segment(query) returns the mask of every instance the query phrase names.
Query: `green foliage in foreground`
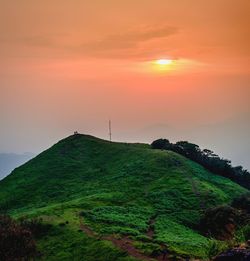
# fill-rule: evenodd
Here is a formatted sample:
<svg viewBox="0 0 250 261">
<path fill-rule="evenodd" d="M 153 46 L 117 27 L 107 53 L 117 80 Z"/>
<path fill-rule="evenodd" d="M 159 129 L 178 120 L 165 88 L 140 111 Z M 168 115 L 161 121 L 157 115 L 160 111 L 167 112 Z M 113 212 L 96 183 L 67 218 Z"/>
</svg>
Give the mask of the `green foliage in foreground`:
<svg viewBox="0 0 250 261">
<path fill-rule="evenodd" d="M 52 225 L 46 236 L 43 237 L 38 240 L 38 248 L 42 254 L 39 259 L 46 261 L 49 260 L 55 261 L 60 260 L 84 260 L 97 261 L 95 260 L 105 261 L 109 260 L 114 261 L 133 261 L 134 259 L 129 257 L 123 252 L 115 248 L 109 241 L 101 240 L 89 237 L 80 230 L 79 227 L 78 210 L 72 209 L 62 210 L 60 207 L 52 209 L 44 209 L 42 215 L 44 222 L 48 222 Z"/>
<path fill-rule="evenodd" d="M 101 229 L 102 230 L 98 232 L 107 233 L 116 233 L 118 232 L 122 234 L 133 234 L 138 235 L 147 231 L 148 227 L 148 222 L 153 212 L 141 207 L 131 207 L 109 206 L 104 206 L 102 207 L 95 208 L 89 212 L 83 213 L 84 216 L 93 222 L 102 223 Z"/>
<path fill-rule="evenodd" d="M 29 217 L 43 217 L 46 222 L 53 226 L 46 236 L 38 239 L 38 245 L 44 260 L 83 260 L 114 260 L 133 260 L 124 253 L 113 246 L 111 242 L 90 237 L 79 231 L 79 214 L 81 213 L 84 223 L 88 225 L 99 235 L 113 234 L 119 237 L 128 236 L 134 240 L 136 246 L 147 254 L 151 252 L 158 251 L 161 245 L 168 245 L 170 250 L 180 255 L 202 258 L 208 257 L 215 247 L 211 247 L 211 241 L 197 232 L 197 227 L 204 207 L 211 207 L 231 202 L 234 198 L 246 192 L 245 189 L 225 178 L 211 174 L 199 165 L 173 152 L 168 151 L 152 150 L 148 145 L 136 144 L 112 143 L 84 135 L 73 135 L 61 141 L 26 164 L 17 169 L 9 176 L 0 182 L 0 211 L 5 212 L 17 217 L 25 215 Z M 150 225 L 155 231 L 152 238 L 147 235 Z"/>
<path fill-rule="evenodd" d="M 157 234 L 157 239 L 162 242 L 166 242 L 169 247 L 177 253 L 188 254 L 192 253 L 193 256 L 205 256 L 208 243 L 208 239 L 187 227 L 184 226 L 171 220 L 167 217 L 162 215 L 158 217 L 155 226 Z"/>
</svg>

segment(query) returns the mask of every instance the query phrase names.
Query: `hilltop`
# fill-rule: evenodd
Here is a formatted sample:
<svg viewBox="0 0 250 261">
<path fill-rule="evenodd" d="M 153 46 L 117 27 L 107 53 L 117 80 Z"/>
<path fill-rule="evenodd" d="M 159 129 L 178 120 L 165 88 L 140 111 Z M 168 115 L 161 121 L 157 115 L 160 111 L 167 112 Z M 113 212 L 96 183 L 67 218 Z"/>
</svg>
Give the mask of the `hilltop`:
<svg viewBox="0 0 250 261">
<path fill-rule="evenodd" d="M 226 178 L 214 174 L 208 171 L 200 165 L 172 151 L 152 150 L 148 144 L 134 144 L 110 142 L 86 135 L 77 134 L 62 140 L 30 161 L 13 171 L 10 175 L 0 182 L 0 210 L 17 218 L 24 216 L 28 218 L 35 217 L 42 217 L 44 221 L 52 226 L 46 235 L 37 239 L 42 260 L 83 260 L 111 260 L 159 259 L 166 249 L 172 255 L 189 256 L 199 258 L 207 258 L 210 244 L 215 242 L 200 233 L 198 227 L 201 216 L 205 209 L 228 203 L 248 190 Z"/>
</svg>

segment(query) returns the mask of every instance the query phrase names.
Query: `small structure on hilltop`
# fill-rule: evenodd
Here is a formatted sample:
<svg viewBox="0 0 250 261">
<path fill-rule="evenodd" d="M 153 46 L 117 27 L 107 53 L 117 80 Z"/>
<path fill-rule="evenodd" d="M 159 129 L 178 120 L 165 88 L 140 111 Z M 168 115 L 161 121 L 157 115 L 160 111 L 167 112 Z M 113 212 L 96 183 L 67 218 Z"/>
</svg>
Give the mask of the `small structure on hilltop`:
<svg viewBox="0 0 250 261">
<path fill-rule="evenodd" d="M 74 131 L 74 135 L 77 135 L 78 133 L 78 131 Z"/>
</svg>

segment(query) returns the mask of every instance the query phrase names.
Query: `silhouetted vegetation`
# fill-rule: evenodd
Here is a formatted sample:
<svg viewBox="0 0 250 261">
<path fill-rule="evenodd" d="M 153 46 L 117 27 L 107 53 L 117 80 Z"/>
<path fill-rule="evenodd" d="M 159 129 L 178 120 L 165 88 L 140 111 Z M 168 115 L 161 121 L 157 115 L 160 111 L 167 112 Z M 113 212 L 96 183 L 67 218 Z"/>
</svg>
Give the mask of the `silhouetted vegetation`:
<svg viewBox="0 0 250 261">
<path fill-rule="evenodd" d="M 243 218 L 240 212 L 236 209 L 229 206 L 219 206 L 217 207 L 208 209 L 204 214 L 203 218 L 202 216 L 200 227 L 201 225 L 201 231 L 207 236 L 222 240 L 231 239 L 233 236 L 236 229 L 242 224 L 243 224 Z"/>
<path fill-rule="evenodd" d="M 246 226 L 245 226 L 242 231 L 243 233 L 244 238 L 246 241 L 250 240 L 250 224 Z"/>
<path fill-rule="evenodd" d="M 200 164 L 207 169 L 212 172 L 216 174 L 230 179 L 231 180 L 248 189 L 250 189 L 250 173 L 241 166 L 232 167 L 231 161 L 221 158 L 212 151 L 207 149 L 201 150 L 199 146 L 195 144 L 184 141 L 180 141 L 175 143 L 171 143 L 165 139 L 159 139 L 154 141 L 151 145 L 152 149 L 157 149 L 170 150 L 178 153 Z"/>
<path fill-rule="evenodd" d="M 19 220 L 19 224 L 24 228 L 30 231 L 31 231 L 32 235 L 36 238 L 40 238 L 48 233 L 49 229 L 53 226 L 50 224 L 43 223 L 43 222 L 42 218 L 38 218 L 28 219 L 22 218 Z"/>
<path fill-rule="evenodd" d="M 200 221 L 200 231 L 207 236 L 216 238 L 221 240 L 233 238 L 234 234 L 237 230 L 241 229 L 241 233 L 243 233 L 245 240 L 248 240 L 250 236 L 250 210 L 249 212 L 250 204 L 250 194 L 244 194 L 239 197 L 235 198 L 230 205 L 224 205 L 211 208 L 207 209 L 204 213 Z"/>
<path fill-rule="evenodd" d="M 36 245 L 32 235 L 32 232 L 28 229 L 12 219 L 8 216 L 2 215 L 0 218 L 0 259 L 3 261 L 24 260 L 28 260 L 32 258 L 37 255 Z"/>
<path fill-rule="evenodd" d="M 241 195 L 243 196 L 237 197 L 237 198 L 233 200 L 232 205 L 234 207 L 243 211 L 248 214 L 250 214 L 250 193 L 246 194 Z"/>
<path fill-rule="evenodd" d="M 153 141 L 153 143 L 151 145 L 153 149 L 159 149 L 166 150 L 171 149 L 171 142 L 170 144 L 169 140 L 165 139 L 160 139 Z"/>
</svg>

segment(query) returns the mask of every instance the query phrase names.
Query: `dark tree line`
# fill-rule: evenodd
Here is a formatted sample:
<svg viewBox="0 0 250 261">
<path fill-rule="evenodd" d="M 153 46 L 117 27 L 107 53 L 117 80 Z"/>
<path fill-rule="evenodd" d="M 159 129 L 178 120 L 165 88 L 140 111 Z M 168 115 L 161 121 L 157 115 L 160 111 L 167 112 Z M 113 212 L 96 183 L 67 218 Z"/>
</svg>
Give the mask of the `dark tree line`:
<svg viewBox="0 0 250 261">
<path fill-rule="evenodd" d="M 207 169 L 215 174 L 228 178 L 231 180 L 248 189 L 250 189 L 250 173 L 241 166 L 232 167 L 231 161 L 221 158 L 212 151 L 207 149 L 201 150 L 198 145 L 184 141 L 180 141 L 175 143 L 171 143 L 166 139 L 159 139 L 154 141 L 150 146 L 154 149 L 170 150 L 180 154 L 198 163 Z"/>
</svg>

